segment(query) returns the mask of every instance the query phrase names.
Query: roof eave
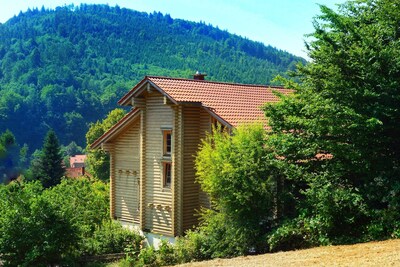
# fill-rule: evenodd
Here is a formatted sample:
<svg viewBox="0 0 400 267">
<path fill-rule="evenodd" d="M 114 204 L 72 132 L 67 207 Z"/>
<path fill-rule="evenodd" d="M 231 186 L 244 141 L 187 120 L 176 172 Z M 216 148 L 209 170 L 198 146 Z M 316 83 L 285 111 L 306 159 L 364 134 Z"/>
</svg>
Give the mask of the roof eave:
<svg viewBox="0 0 400 267">
<path fill-rule="evenodd" d="M 136 85 L 127 93 L 117 102 L 118 104 L 119 105 L 124 106 L 128 106 L 130 105 L 130 101 L 129 101 L 131 98 L 135 93 L 137 91 L 142 87 L 148 78 L 146 75 L 140 82 Z"/>
<path fill-rule="evenodd" d="M 204 110 L 205 110 L 214 118 L 219 122 L 225 126 L 231 129 L 232 127 L 233 129 L 233 125 L 229 123 L 229 122 L 225 120 L 214 112 L 211 107 L 203 106 Z"/>
<path fill-rule="evenodd" d="M 101 136 L 91 144 L 90 148 L 93 149 L 97 149 L 101 147 L 102 145 L 121 132 L 125 127 L 130 122 L 135 119 L 139 116 L 139 109 L 134 109 L 128 113 L 115 124 L 107 131 Z"/>
<path fill-rule="evenodd" d="M 146 90 L 146 84 L 150 85 L 158 91 L 163 95 L 167 97 L 171 102 L 177 105 L 178 103 L 177 101 L 168 94 L 161 88 L 156 84 L 150 80 L 148 76 L 144 76 L 146 77 L 141 81 L 133 88 L 118 101 L 118 104 L 122 106 L 131 106 L 131 101 L 132 97 L 135 97 L 139 95 L 144 91 Z"/>
</svg>

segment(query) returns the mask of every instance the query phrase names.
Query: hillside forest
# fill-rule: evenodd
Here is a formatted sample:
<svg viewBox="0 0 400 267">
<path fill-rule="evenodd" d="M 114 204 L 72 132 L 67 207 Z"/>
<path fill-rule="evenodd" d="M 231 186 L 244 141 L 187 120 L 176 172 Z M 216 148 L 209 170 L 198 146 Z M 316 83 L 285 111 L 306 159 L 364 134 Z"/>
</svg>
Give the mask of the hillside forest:
<svg viewBox="0 0 400 267">
<path fill-rule="evenodd" d="M 269 84 L 275 76 L 294 69 L 296 63 L 304 60 L 278 49 L 234 35 L 202 22 L 198 23 L 177 19 L 156 12 L 149 14 L 107 5 L 89 5 L 83 4 L 79 6 L 69 5 L 50 10 L 45 8 L 29 10 L 12 18 L 0 26 L 0 133 L 10 130 L 20 145 L 27 144 L 30 154 L 40 147 L 47 131 L 52 128 L 59 138 L 61 144 L 66 146 L 73 141 L 79 146 L 85 147 L 85 135 L 90 123 L 104 118 L 106 114 L 116 107 L 116 103 L 119 98 L 146 75 L 156 75 L 189 78 L 198 70 L 208 74 L 207 79 L 231 82 Z"/>
</svg>

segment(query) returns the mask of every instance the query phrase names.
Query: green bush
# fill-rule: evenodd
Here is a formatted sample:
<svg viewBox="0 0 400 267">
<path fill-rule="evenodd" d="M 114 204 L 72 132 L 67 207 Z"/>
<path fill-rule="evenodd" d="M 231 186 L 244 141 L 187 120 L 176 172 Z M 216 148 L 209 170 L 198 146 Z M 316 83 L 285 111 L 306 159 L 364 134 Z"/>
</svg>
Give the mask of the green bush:
<svg viewBox="0 0 400 267">
<path fill-rule="evenodd" d="M 293 220 L 282 223 L 278 228 L 270 232 L 267 236 L 267 243 L 269 244 L 269 248 L 271 252 L 284 251 L 307 248 L 319 245 L 325 242 L 325 246 L 327 241 L 327 240 L 322 238 L 319 234 L 317 228 L 319 223 L 315 220 L 309 220 L 309 218 L 300 218 Z"/>
<path fill-rule="evenodd" d="M 380 211 L 371 211 L 371 215 L 372 219 L 370 223 L 368 224 L 366 228 L 365 241 L 385 239 L 394 238 L 400 238 L 400 214 L 397 209 L 390 208 Z"/>
<path fill-rule="evenodd" d="M 91 255 L 96 255 L 116 253 L 121 253 L 125 251 L 125 249 L 129 247 L 129 252 L 133 254 L 139 254 L 140 248 L 141 243 L 144 238 L 137 233 L 131 230 L 123 228 L 121 224 L 117 222 L 109 220 L 104 220 L 100 226 L 97 226 L 92 236 L 84 240 L 84 246 L 83 250 L 84 254 Z"/>
<path fill-rule="evenodd" d="M 155 247 L 149 246 L 151 247 L 147 247 L 141 250 L 139 255 L 138 257 L 138 261 L 135 266 L 136 266 L 155 267 L 160 266 L 157 261 L 157 254 L 154 248 Z"/>
<path fill-rule="evenodd" d="M 53 264 L 67 263 L 71 265 L 79 257 L 83 255 L 96 255 L 106 253 L 124 252 L 124 248 L 130 248 L 131 252 L 138 254 L 142 237 L 135 233 L 125 229 L 119 224 L 110 220 L 109 215 L 109 189 L 107 184 L 98 181 L 92 182 L 84 178 L 73 180 L 64 179 L 60 184 L 48 189 L 44 189 L 40 182 L 14 183 L 0 186 L 0 246 L 0 254 L 5 266 L 43 266 Z"/>
<path fill-rule="evenodd" d="M 164 240 L 162 240 L 160 245 L 157 251 L 157 261 L 160 266 L 167 266 L 174 265 L 177 263 L 177 259 L 175 256 L 174 250 L 174 246 L 169 243 L 168 241 Z"/>
<path fill-rule="evenodd" d="M 332 174 L 325 173 L 315 176 L 309 183 L 309 188 L 304 191 L 305 198 L 303 202 L 304 207 L 306 207 L 304 216 L 306 216 L 310 222 L 313 217 L 319 223 L 317 227 L 319 231 L 321 240 L 325 237 L 330 240 L 333 244 L 342 243 L 351 243 L 357 240 L 362 240 L 365 233 L 365 229 L 370 219 L 368 212 L 368 208 L 365 203 L 364 197 L 360 193 L 358 189 L 353 186 L 347 185 L 342 182 L 341 178 L 337 178 Z"/>
<path fill-rule="evenodd" d="M 265 251 L 266 246 L 261 237 L 270 230 L 274 219 L 274 200 L 277 181 L 279 177 L 274 163 L 275 159 L 266 146 L 266 134 L 262 124 L 239 126 L 231 135 L 218 129 L 214 129 L 213 133 L 203 142 L 196 159 L 196 165 L 198 180 L 203 190 L 210 195 L 211 200 L 214 211 L 205 212 L 202 216 L 204 222 L 200 229 L 206 237 L 203 241 L 205 241 L 204 253 L 205 257 L 229 257 L 247 254 L 251 252 L 259 253 Z"/>
<path fill-rule="evenodd" d="M 65 211 L 47 195 L 43 193 L 43 188 L 39 181 L 25 184 L 13 183 L 7 186 L 0 186 L 0 254 L 4 266 L 43 266 L 61 263 L 66 258 L 74 251 L 79 237 L 77 227 L 72 223 L 73 213 Z"/>
<path fill-rule="evenodd" d="M 194 261 L 198 261 L 207 260 L 211 258 L 210 251 L 206 241 L 207 237 L 205 236 L 204 232 L 197 230 L 188 230 L 185 236 L 178 238 L 174 246 L 174 252 L 178 263 L 184 263 Z"/>
<path fill-rule="evenodd" d="M 74 215 L 74 222 L 85 232 L 92 234 L 95 229 L 106 219 L 110 218 L 109 207 L 109 185 L 101 181 L 91 181 L 85 178 L 81 178 L 77 179 L 63 179 L 59 185 L 44 192 L 50 196 L 54 202 L 59 203 L 60 207 L 66 212 L 73 211 Z"/>
</svg>

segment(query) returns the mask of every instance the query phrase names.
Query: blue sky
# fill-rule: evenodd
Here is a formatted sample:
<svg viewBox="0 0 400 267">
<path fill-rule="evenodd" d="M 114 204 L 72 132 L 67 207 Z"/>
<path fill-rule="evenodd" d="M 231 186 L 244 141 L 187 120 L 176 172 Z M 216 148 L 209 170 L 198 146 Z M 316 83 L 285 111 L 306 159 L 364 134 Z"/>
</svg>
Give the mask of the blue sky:
<svg viewBox="0 0 400 267">
<path fill-rule="evenodd" d="M 25 11 L 29 8 L 39 7 L 53 8 L 60 6 L 71 4 L 89 3 L 107 4 L 111 6 L 117 5 L 135 10 L 147 12 L 159 11 L 165 14 L 170 14 L 172 18 L 178 18 L 197 22 L 201 21 L 242 36 L 289 52 L 299 56 L 306 57 L 304 50 L 304 35 L 313 31 L 312 18 L 320 13 L 318 4 L 323 4 L 336 10 L 336 3 L 344 3 L 346 0 L 195 0 L 122 0 L 118 1 L 110 0 L 26 0 L 0 0 L 0 23 L 3 23 L 21 11 Z"/>
</svg>

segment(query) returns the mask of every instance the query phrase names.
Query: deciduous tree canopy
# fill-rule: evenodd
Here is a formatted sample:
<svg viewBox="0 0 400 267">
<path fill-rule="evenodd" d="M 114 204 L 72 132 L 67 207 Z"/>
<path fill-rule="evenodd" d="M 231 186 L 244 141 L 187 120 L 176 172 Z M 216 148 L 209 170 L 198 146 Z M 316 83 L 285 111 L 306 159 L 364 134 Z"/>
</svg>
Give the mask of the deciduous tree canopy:
<svg viewBox="0 0 400 267">
<path fill-rule="evenodd" d="M 348 2 L 340 7 L 337 13 L 326 7 L 321 7 L 322 14 L 316 18 L 313 39 L 309 45 L 309 55 L 312 60 L 310 64 L 299 68 L 296 73 L 303 82 L 294 86 L 296 94 L 288 97 L 282 96 L 283 101 L 276 105 L 268 105 L 265 110 L 272 128 L 273 134 L 270 139 L 278 154 L 287 164 L 286 170 L 296 170 L 288 173 L 287 178 L 295 184 L 295 190 L 302 192 L 297 214 L 319 222 L 319 236 L 328 242 L 343 239 L 367 239 L 377 237 L 390 237 L 395 231 L 399 235 L 400 185 L 399 175 L 400 159 L 400 74 L 400 37 L 399 33 L 400 6 L 397 0 L 365 0 Z"/>
</svg>

